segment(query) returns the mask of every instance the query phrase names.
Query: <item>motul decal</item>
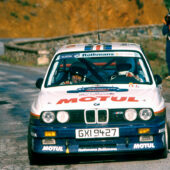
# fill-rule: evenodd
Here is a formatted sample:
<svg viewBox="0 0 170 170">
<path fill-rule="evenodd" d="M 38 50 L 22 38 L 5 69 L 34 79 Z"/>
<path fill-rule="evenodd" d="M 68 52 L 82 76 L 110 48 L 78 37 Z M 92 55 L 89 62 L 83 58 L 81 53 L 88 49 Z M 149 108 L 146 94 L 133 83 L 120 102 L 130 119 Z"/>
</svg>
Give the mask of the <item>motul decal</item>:
<svg viewBox="0 0 170 170">
<path fill-rule="evenodd" d="M 70 99 L 60 99 L 57 103 L 57 104 L 68 103 L 77 103 L 77 98 L 72 98 Z"/>
<path fill-rule="evenodd" d="M 79 99 L 79 101 L 84 102 L 88 102 L 91 101 L 89 102 L 94 101 L 96 100 L 96 97 L 83 97 Z"/>
<path fill-rule="evenodd" d="M 63 147 L 61 146 L 43 146 L 42 151 L 55 151 L 62 152 L 63 151 Z"/>
<path fill-rule="evenodd" d="M 115 102 L 125 102 L 123 101 L 130 102 L 136 102 L 140 101 L 138 100 L 134 97 L 123 97 L 107 96 L 103 96 L 91 97 L 87 96 L 89 97 L 74 98 L 66 99 L 61 99 L 55 104 L 66 104 L 71 103 L 86 102 L 93 102 L 95 101 L 100 102 L 105 101 L 103 102 L 108 101 L 110 101 L 108 100 Z"/>
<path fill-rule="evenodd" d="M 133 148 L 136 149 L 144 149 L 151 148 L 155 148 L 155 147 L 154 143 L 139 143 L 141 144 L 137 143 L 139 144 L 134 144 Z"/>
</svg>

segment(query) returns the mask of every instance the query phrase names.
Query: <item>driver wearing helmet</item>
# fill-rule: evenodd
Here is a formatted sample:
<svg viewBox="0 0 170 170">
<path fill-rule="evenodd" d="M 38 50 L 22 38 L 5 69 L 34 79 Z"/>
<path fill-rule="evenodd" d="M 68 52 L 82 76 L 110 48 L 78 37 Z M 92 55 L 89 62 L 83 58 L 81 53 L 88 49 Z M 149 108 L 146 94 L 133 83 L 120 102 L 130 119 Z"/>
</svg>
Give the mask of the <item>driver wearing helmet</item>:
<svg viewBox="0 0 170 170">
<path fill-rule="evenodd" d="M 72 64 L 69 70 L 69 75 L 70 73 L 68 80 L 62 83 L 63 84 L 80 84 L 84 82 L 85 82 L 86 79 L 87 69 L 84 64 L 83 64 L 80 62 L 76 62 Z"/>
</svg>

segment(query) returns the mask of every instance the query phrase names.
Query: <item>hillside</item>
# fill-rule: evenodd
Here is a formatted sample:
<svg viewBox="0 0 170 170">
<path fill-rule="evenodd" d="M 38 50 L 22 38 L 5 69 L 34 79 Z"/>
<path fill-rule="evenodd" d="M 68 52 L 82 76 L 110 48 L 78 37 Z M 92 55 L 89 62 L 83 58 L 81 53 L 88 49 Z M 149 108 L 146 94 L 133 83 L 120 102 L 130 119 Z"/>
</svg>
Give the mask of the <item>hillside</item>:
<svg viewBox="0 0 170 170">
<path fill-rule="evenodd" d="M 0 0 L 0 37 L 2 38 L 13 37 L 11 38 L 24 37 L 52 37 L 85 32 L 90 31 L 96 30 L 98 27 L 97 20 L 98 18 L 100 29 L 105 29 L 119 27 L 139 25 L 154 24 L 161 24 L 164 17 L 167 12 L 167 10 L 164 4 L 164 0 Z"/>
</svg>

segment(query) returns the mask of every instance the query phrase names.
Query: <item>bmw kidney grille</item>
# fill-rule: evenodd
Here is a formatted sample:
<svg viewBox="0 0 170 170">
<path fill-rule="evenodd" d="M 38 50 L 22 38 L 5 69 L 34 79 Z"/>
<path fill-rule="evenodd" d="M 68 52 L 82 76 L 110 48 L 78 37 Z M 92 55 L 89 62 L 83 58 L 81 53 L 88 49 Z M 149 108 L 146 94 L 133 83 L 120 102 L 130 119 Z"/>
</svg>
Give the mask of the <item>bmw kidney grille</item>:
<svg viewBox="0 0 170 170">
<path fill-rule="evenodd" d="M 84 113 L 84 119 L 86 124 L 94 124 L 98 123 L 101 124 L 108 123 L 109 119 L 109 114 L 107 109 L 94 109 L 96 110 L 90 109 L 92 110 L 88 109 L 90 110 L 85 110 Z"/>
</svg>

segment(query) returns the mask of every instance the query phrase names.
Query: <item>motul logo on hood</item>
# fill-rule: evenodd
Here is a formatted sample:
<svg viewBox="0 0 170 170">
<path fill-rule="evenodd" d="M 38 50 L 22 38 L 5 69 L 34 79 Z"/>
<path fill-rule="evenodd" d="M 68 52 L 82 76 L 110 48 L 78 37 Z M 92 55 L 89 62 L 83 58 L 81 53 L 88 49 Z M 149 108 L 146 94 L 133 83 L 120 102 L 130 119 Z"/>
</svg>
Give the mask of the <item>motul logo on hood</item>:
<svg viewBox="0 0 170 170">
<path fill-rule="evenodd" d="M 74 98 L 66 99 L 61 99 L 55 104 L 66 104 L 71 103 L 86 102 L 97 102 L 95 101 L 100 102 L 98 101 L 103 102 L 109 101 L 116 102 L 139 102 L 139 100 L 138 100 L 134 97 L 123 97 L 107 96 L 99 96 L 91 97 L 87 96 L 89 97 Z"/>
</svg>

